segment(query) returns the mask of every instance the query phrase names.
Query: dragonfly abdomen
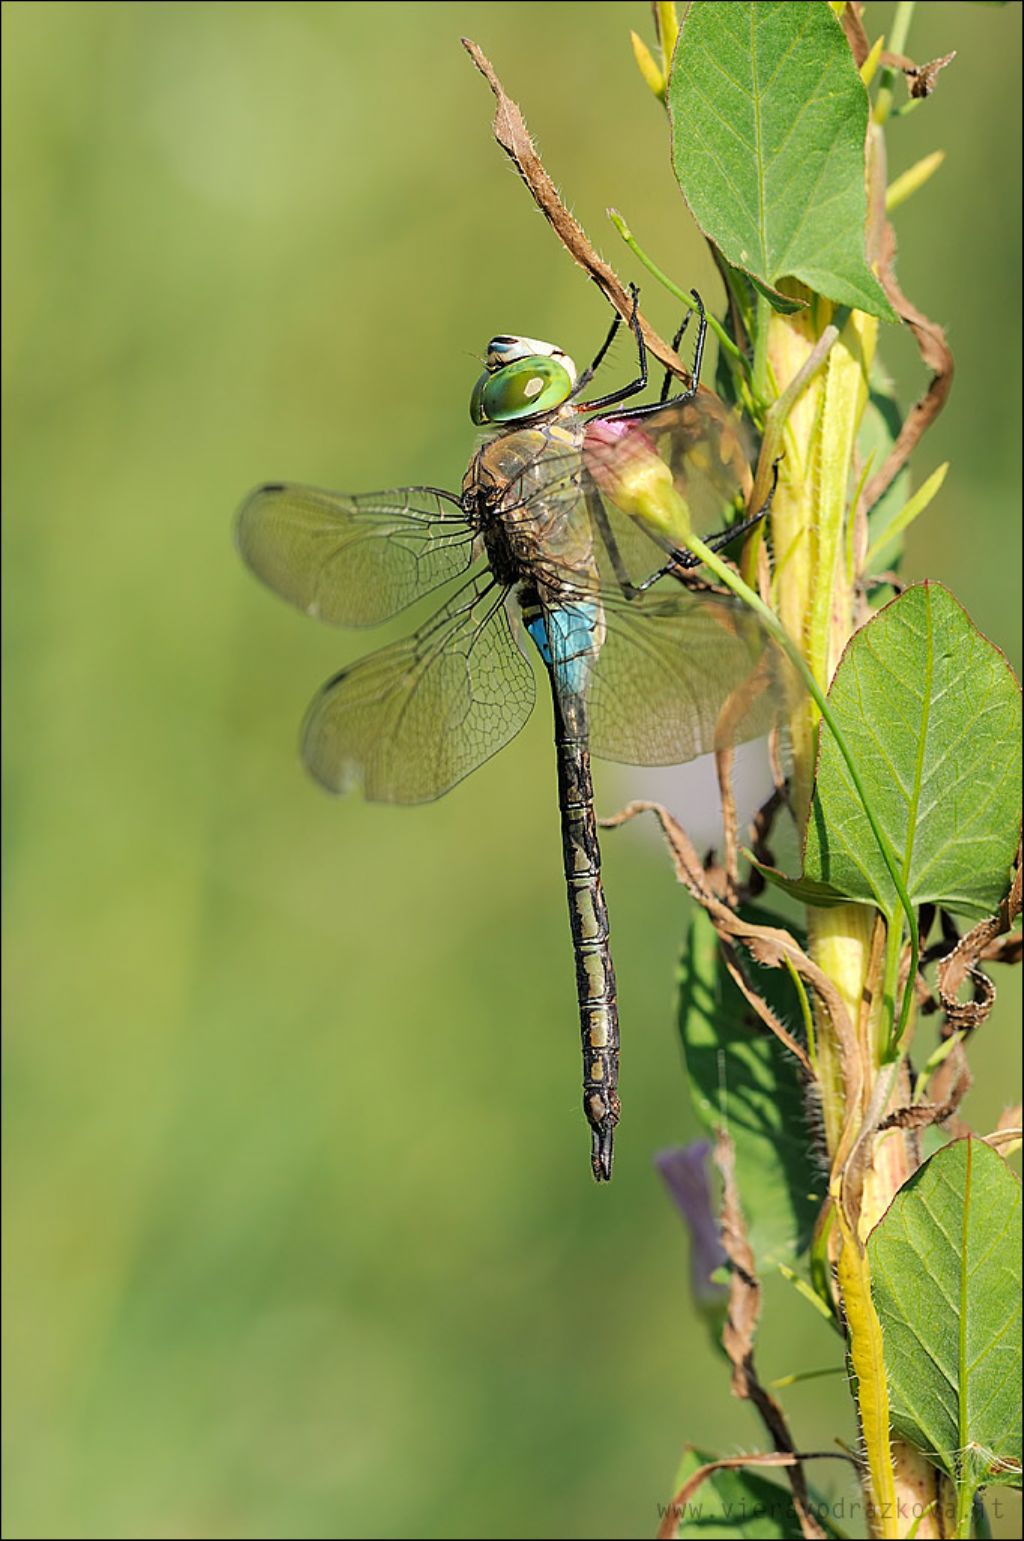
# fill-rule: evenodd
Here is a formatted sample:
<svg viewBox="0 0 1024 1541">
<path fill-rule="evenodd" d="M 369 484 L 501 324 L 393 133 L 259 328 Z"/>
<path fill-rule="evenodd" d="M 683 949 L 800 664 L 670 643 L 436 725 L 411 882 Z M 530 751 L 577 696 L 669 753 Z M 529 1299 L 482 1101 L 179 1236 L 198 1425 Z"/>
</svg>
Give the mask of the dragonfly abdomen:
<svg viewBox="0 0 1024 1541">
<path fill-rule="evenodd" d="M 596 1180 L 607 1180 L 611 1177 L 614 1127 L 619 1117 L 618 1081 L 619 1035 L 615 976 L 609 945 L 609 925 L 600 872 L 600 858 L 588 751 L 583 740 L 567 736 L 556 704 L 556 745 L 564 868 L 575 957 L 583 1062 L 583 1107 L 592 1131 L 592 1165 Z"/>
</svg>

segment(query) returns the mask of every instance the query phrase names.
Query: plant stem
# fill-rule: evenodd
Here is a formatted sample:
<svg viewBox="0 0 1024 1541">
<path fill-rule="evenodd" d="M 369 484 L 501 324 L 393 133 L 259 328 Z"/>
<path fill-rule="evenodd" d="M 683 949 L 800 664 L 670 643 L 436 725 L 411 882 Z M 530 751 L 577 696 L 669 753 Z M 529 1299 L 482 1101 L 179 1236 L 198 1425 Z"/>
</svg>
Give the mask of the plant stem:
<svg viewBox="0 0 1024 1541">
<path fill-rule="evenodd" d="M 753 507 L 759 507 L 767 497 L 775 464 L 782 451 L 784 434 L 789 416 L 797 401 L 824 363 L 840 334 L 838 326 L 833 324 L 826 327 L 812 351 L 781 394 L 772 404 L 766 414 L 757 474 L 752 497 Z"/>
<path fill-rule="evenodd" d="M 808 1056 L 813 1066 L 817 1069 L 817 1052 L 814 1019 L 806 989 L 798 971 L 787 955 L 784 961 L 799 1002 L 801 1014 L 807 1040 Z"/>
<path fill-rule="evenodd" d="M 970 1541 L 972 1527 L 974 1504 L 974 1494 L 967 1483 L 962 1482 L 957 1484 L 956 1495 L 956 1535 L 957 1541 Z"/>
<path fill-rule="evenodd" d="M 890 53 L 899 54 L 904 52 L 915 7 L 915 0 L 900 0 L 896 7 L 893 23 L 888 40 Z M 889 66 L 884 66 L 881 76 L 874 111 L 874 122 L 881 126 L 887 121 L 892 111 L 893 97 L 893 83 L 898 72 Z"/>
<path fill-rule="evenodd" d="M 883 1010 L 876 1053 L 876 1064 L 886 1063 L 893 1057 L 892 1050 L 896 1009 L 895 999 L 898 981 L 901 940 L 901 929 L 890 921 L 888 926 L 882 988 Z"/>
<path fill-rule="evenodd" d="M 608 216 L 625 243 L 658 282 L 677 299 L 692 311 L 698 310 L 693 295 L 683 290 L 659 268 L 639 245 L 619 211 L 609 207 Z M 718 340 L 720 348 L 743 369 L 744 374 L 749 374 L 750 366 L 744 354 L 713 313 L 707 312 L 706 317 L 708 326 Z"/>
<path fill-rule="evenodd" d="M 855 759 L 833 714 L 824 691 L 798 648 L 769 606 L 748 586 L 734 569 L 722 560 L 694 534 L 687 536 L 687 545 L 714 574 L 755 612 L 796 669 L 830 731 L 844 760 L 908 925 L 911 953 L 909 973 L 901 1007 L 898 1026 L 890 1044 L 890 1052 L 896 1049 L 909 1021 L 919 956 L 916 916 L 894 853 L 879 823 L 865 788 Z M 887 917 L 893 930 L 895 917 Z"/>
<path fill-rule="evenodd" d="M 764 406 L 772 400 L 772 393 L 769 366 L 769 331 L 772 314 L 772 307 L 766 296 L 759 289 L 757 293 L 754 345 L 754 358 L 752 388 L 755 396 Z"/>
</svg>

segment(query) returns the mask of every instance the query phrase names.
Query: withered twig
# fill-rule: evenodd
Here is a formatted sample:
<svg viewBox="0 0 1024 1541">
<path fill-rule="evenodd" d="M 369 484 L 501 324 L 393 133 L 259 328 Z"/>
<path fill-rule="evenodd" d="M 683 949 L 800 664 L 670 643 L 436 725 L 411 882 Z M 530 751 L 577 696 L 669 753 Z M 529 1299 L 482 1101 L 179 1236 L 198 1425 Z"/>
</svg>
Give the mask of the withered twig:
<svg viewBox="0 0 1024 1541">
<path fill-rule="evenodd" d="M 956 55 L 956 50 L 919 66 L 907 57 L 883 52 L 879 60 L 885 65 L 900 70 L 906 77 L 911 98 L 919 100 L 930 95 L 935 89 L 939 73 L 952 62 Z"/>
<path fill-rule="evenodd" d="M 896 279 L 894 268 L 896 248 L 895 232 L 890 221 L 885 220 L 880 231 L 878 277 L 890 303 L 913 333 L 923 362 L 932 372 L 932 378 L 924 394 L 913 406 L 905 419 L 897 439 L 879 470 L 872 475 L 862 492 L 858 506 L 866 511 L 873 507 L 888 488 L 925 432 L 943 408 L 952 385 L 954 367 L 953 358 L 942 327 L 925 316 L 903 293 Z"/>
<path fill-rule="evenodd" d="M 512 161 L 519 175 L 565 249 L 592 279 L 619 314 L 628 321 L 632 313 L 632 296 L 613 269 L 596 251 L 582 228 L 563 202 L 537 151 L 520 108 L 506 93 L 492 64 L 476 43 L 464 37 L 462 43 L 477 68 L 491 87 L 497 104 L 493 126 L 494 138 Z M 640 314 L 638 318 L 646 346 L 657 359 L 681 379 L 690 380 L 689 367 Z M 713 393 L 701 387 L 702 395 L 713 398 Z"/>
<path fill-rule="evenodd" d="M 979 1027 L 987 1018 L 997 997 L 994 983 L 978 966 L 981 959 L 993 956 L 991 950 L 1003 935 L 1009 932 L 1021 909 L 1021 868 L 1019 862 L 1012 886 L 997 915 L 983 920 L 961 938 L 940 964 L 938 970 L 938 991 L 942 1008 L 951 1027 L 957 1029 Z M 973 985 L 975 998 L 969 1002 L 960 1002 L 957 998 L 959 990 L 968 977 Z M 1008 949 L 1012 960 L 1015 950 Z M 998 960 L 1000 954 L 998 947 L 995 955 Z"/>
<path fill-rule="evenodd" d="M 861 19 L 862 6 L 851 0 L 843 9 L 841 20 L 844 32 L 850 45 L 855 64 L 859 70 L 867 59 L 871 46 Z"/>
<path fill-rule="evenodd" d="M 776 1450 L 789 1455 L 796 1455 L 795 1447 L 781 1406 L 760 1383 L 754 1364 L 754 1346 L 761 1305 L 761 1291 L 753 1252 L 747 1237 L 735 1176 L 734 1150 L 730 1136 L 724 1131 L 720 1131 L 713 1154 L 724 1184 L 721 1223 L 722 1243 L 731 1265 L 729 1305 L 722 1341 L 732 1367 L 732 1391 L 740 1399 L 752 1401 Z M 798 1460 L 789 1468 L 788 1475 L 803 1536 L 811 1541 L 824 1537 L 825 1533 L 811 1511 L 803 1469 Z"/>
<path fill-rule="evenodd" d="M 739 887 L 738 864 L 738 817 L 732 776 L 735 754 L 734 749 L 730 746 L 715 750 L 715 766 L 720 796 L 723 828 L 723 861 L 726 884 L 726 896 L 729 903 L 735 906 Z"/>
<path fill-rule="evenodd" d="M 601 820 L 602 827 L 614 828 L 647 811 L 658 818 L 679 879 L 706 911 L 726 949 L 727 962 L 737 942 L 747 949 L 757 963 L 769 968 L 784 967 L 787 960 L 819 996 L 831 1020 L 841 1052 L 852 1102 L 858 1100 L 862 1071 L 854 1029 L 838 989 L 818 965 L 810 959 L 790 933 L 781 928 L 755 924 L 740 917 L 709 889 L 697 853 L 684 829 L 663 805 L 640 799 L 629 804 L 615 816 Z M 813 1068 L 803 1047 L 792 1037 L 761 997 L 733 974 L 755 1012 L 798 1060 L 805 1072 L 813 1077 Z"/>
<path fill-rule="evenodd" d="M 855 1465 L 852 1457 L 843 1451 L 814 1451 L 795 1454 L 777 1452 L 725 1457 L 702 1465 L 680 1488 L 666 1509 L 665 1515 L 656 1533 L 657 1541 L 673 1541 L 686 1506 L 706 1480 L 720 1470 L 732 1470 L 744 1468 L 788 1468 L 809 1460 L 840 1459 Z"/>
</svg>

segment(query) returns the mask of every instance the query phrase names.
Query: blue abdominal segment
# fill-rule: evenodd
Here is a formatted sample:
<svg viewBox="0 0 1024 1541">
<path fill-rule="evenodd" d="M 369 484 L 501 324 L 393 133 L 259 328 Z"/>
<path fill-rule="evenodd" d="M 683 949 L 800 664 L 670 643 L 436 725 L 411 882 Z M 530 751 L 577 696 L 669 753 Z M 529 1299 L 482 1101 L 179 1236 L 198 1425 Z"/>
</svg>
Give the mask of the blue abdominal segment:
<svg viewBox="0 0 1024 1541">
<path fill-rule="evenodd" d="M 553 670 L 558 685 L 566 693 L 579 696 L 584 693 L 591 659 L 595 656 L 594 635 L 598 621 L 598 605 L 593 602 L 577 602 L 564 605 L 559 609 L 537 614 L 526 621 L 527 628 L 546 665 Z"/>
</svg>

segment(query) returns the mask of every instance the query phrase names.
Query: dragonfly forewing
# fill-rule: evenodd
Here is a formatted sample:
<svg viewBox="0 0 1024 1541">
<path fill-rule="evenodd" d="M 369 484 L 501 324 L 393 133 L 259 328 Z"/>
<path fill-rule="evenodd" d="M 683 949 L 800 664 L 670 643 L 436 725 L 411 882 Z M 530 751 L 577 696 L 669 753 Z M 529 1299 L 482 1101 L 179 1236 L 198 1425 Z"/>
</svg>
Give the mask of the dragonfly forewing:
<svg viewBox="0 0 1024 1541">
<path fill-rule="evenodd" d="M 474 536 L 456 498 L 432 488 L 407 488 L 355 496 L 294 484 L 269 484 L 253 490 L 238 514 L 235 539 L 247 564 L 270 588 L 305 612 L 332 625 L 365 626 L 381 623 L 452 579 L 466 573 L 472 560 Z"/>
</svg>

